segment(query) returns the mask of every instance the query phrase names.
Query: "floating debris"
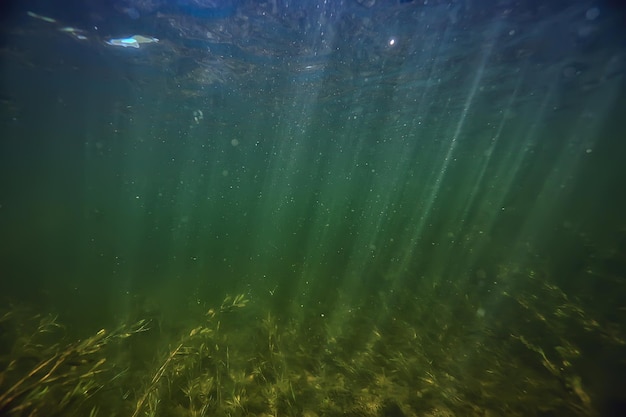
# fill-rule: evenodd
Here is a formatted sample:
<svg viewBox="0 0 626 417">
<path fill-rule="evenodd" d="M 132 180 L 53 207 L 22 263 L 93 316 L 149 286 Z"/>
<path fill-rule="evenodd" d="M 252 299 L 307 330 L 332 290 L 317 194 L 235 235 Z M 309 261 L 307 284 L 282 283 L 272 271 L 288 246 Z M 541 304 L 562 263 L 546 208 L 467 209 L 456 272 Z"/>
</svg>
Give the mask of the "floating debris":
<svg viewBox="0 0 626 417">
<path fill-rule="evenodd" d="M 126 38 L 120 38 L 112 39 L 105 41 L 108 45 L 125 47 L 139 48 L 141 44 L 158 43 L 159 39 L 152 37 L 148 37 L 140 35 L 136 35 Z"/>
<path fill-rule="evenodd" d="M 33 18 L 37 19 L 50 23 L 57 23 L 57 21 L 56 19 L 41 15 L 35 13 L 30 11 L 27 11 L 27 15 Z"/>
<path fill-rule="evenodd" d="M 88 40 L 87 36 L 83 35 L 84 31 L 80 29 L 72 27 L 63 27 L 58 29 L 60 30 L 58 31 L 69 34 L 75 38 L 79 40 Z"/>
</svg>

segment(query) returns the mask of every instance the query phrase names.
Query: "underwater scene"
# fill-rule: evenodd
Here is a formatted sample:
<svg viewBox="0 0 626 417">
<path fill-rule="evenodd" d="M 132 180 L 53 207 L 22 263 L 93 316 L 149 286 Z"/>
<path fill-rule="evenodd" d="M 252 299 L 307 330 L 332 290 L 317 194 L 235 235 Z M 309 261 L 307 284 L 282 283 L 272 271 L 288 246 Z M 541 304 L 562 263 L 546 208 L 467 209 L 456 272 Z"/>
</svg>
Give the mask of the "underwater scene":
<svg viewBox="0 0 626 417">
<path fill-rule="evenodd" d="M 167 417 L 407 417 L 626 416 L 626 8 L 616 0 L 28 0 L 1 2 L 0 15 L 0 416 Z"/>
</svg>

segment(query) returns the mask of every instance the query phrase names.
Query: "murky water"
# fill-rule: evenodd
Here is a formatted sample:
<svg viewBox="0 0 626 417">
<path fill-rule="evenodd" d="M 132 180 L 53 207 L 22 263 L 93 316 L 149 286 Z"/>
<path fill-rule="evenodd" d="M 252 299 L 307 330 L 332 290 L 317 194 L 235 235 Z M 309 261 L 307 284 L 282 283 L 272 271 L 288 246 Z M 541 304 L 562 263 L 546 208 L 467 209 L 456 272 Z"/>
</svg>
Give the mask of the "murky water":
<svg viewBox="0 0 626 417">
<path fill-rule="evenodd" d="M 59 8 L 38 1 L 6 7 L 1 30 L 0 144 L 0 414 L 12 415 L 245 416 L 618 416 L 626 406 L 620 385 L 625 369 L 626 200 L 623 163 L 626 56 L 623 9 L 612 3 L 501 4 L 485 7 L 470 2 L 344 1 L 339 2 L 233 1 L 220 2 L 129 2 Z"/>
</svg>

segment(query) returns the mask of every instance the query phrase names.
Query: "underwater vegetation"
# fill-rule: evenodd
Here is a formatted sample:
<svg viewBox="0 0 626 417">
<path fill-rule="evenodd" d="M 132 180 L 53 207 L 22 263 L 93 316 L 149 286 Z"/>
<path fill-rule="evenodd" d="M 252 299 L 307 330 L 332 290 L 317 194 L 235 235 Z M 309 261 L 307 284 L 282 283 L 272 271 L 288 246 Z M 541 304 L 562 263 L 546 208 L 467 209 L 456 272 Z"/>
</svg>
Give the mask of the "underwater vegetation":
<svg viewBox="0 0 626 417">
<path fill-rule="evenodd" d="M 626 343 L 618 328 L 599 324 L 559 289 L 526 272 L 524 285 L 535 293 L 501 294 L 498 308 L 507 314 L 491 315 L 489 310 L 477 309 L 467 297 L 460 297 L 453 307 L 408 297 L 392 306 L 382 301 L 369 309 L 349 309 L 330 318 L 312 314 L 284 318 L 251 302 L 245 294 L 226 297 L 221 304 L 194 316 L 193 323 L 183 328 L 140 318 L 110 330 L 102 329 L 82 340 L 68 340 L 65 329 L 55 316 L 34 314 L 14 306 L 0 313 L 0 414 L 12 416 L 230 416 L 372 416 L 513 416 L 552 415 L 599 416 L 595 401 L 578 369 L 587 339 L 618 347 Z M 519 317 L 519 321 L 504 321 L 501 317 Z"/>
</svg>

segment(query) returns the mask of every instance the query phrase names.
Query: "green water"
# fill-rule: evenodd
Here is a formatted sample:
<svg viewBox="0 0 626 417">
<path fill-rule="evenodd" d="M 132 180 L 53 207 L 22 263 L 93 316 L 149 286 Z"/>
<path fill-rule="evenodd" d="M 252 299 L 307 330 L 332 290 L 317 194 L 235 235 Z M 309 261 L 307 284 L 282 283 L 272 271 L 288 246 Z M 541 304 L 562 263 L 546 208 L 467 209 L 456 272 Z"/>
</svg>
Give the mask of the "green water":
<svg viewBox="0 0 626 417">
<path fill-rule="evenodd" d="M 382 34 L 364 58 L 343 34 L 353 26 L 338 25 L 334 47 L 313 64 L 289 50 L 278 29 L 268 47 L 282 52 L 256 60 L 235 53 L 257 49 L 236 36 L 215 45 L 236 45 L 210 56 L 189 50 L 158 21 L 145 27 L 164 39 L 128 53 L 89 39 L 85 44 L 53 30 L 48 22 L 18 16 L 3 31 L 0 139 L 0 303 L 0 412 L 8 415 L 319 416 L 581 416 L 622 415 L 626 398 L 620 386 L 625 370 L 626 180 L 624 111 L 624 42 L 563 52 L 547 58 L 542 47 L 529 41 L 509 47 L 506 27 L 484 21 L 482 43 L 456 37 L 454 22 L 434 32 L 397 25 L 398 45 L 395 49 Z M 234 17 L 213 16 L 227 27 L 254 7 L 246 3 Z M 571 79 L 569 62 L 586 61 L 583 71 Z M 397 18 L 415 5 L 395 5 L 387 12 Z M 551 24 L 539 21 L 530 38 L 548 33 Z M 599 22 L 594 30 L 606 36 L 616 22 Z M 349 8 L 351 20 L 367 22 L 364 12 Z M 190 41 L 196 20 L 186 22 Z M 169 24 L 183 18 L 170 10 Z M 387 15 L 374 6 L 368 13 Z M 567 10 L 553 19 L 569 19 Z"/>
</svg>

